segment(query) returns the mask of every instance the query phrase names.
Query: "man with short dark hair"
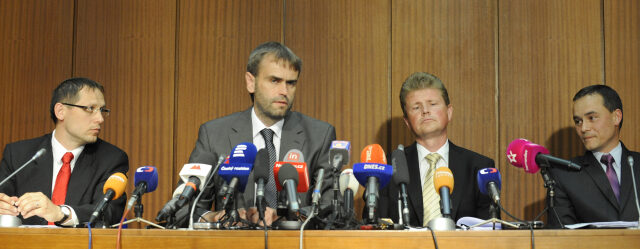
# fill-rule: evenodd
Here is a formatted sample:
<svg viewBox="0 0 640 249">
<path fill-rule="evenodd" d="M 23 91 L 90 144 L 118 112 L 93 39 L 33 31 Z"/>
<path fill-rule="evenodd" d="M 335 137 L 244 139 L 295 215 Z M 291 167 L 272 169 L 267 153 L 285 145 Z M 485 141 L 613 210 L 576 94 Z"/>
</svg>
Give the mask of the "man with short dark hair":
<svg viewBox="0 0 640 249">
<path fill-rule="evenodd" d="M 190 162 L 195 162 L 201 154 L 213 152 L 218 155 L 228 155 L 233 147 L 240 143 L 247 142 L 255 144 L 258 149 L 266 148 L 276 161 L 281 161 L 289 150 L 296 149 L 301 150 L 308 166 L 310 186 L 314 186 L 319 169 L 325 168 L 323 187 L 323 199 L 328 201 L 332 196 L 329 191 L 333 182 L 333 175 L 330 170 L 328 153 L 331 143 L 336 137 L 334 126 L 291 110 L 300 73 L 302 62 L 287 46 L 276 42 L 266 42 L 255 48 L 250 54 L 245 75 L 245 83 L 253 101 L 253 106 L 246 110 L 206 122 L 200 128 L 198 138 L 190 157 Z M 248 219 L 255 223 L 258 219 L 255 205 L 254 176 L 250 174 L 244 194 L 235 198 L 240 216 Z M 214 201 L 215 194 L 224 182 L 221 177 L 216 177 L 214 183 L 206 188 L 199 207 L 213 208 L 215 212 L 204 214 L 203 219 L 214 222 L 224 215 L 219 197 Z M 274 178 L 270 177 L 265 185 L 265 196 L 266 204 L 265 221 L 268 226 L 277 218 L 276 211 L 277 195 Z M 298 194 L 302 206 L 311 205 L 311 187 L 308 193 Z M 273 162 L 270 163 L 272 173 Z"/>
<path fill-rule="evenodd" d="M 45 154 L 14 176 L 0 188 L 0 214 L 19 216 L 23 219 L 23 224 L 39 225 L 52 224 L 67 226 L 74 226 L 88 221 L 96 203 L 103 199 L 103 186 L 110 175 L 116 172 L 126 173 L 129 167 L 127 154 L 118 148 L 98 138 L 104 118 L 110 113 L 105 107 L 104 92 L 103 86 L 92 80 L 84 78 L 71 78 L 62 82 L 53 92 L 50 108 L 51 117 L 56 126 L 53 132 L 38 138 L 20 141 L 6 145 L 0 167 L 0 179 L 4 179 L 26 162 L 40 149 L 46 149 Z M 123 212 L 126 195 L 111 202 L 105 210 L 105 223 L 110 224 L 118 222 Z"/>
<path fill-rule="evenodd" d="M 638 212 L 636 208 L 629 157 L 637 163 L 640 159 L 639 153 L 628 150 L 620 140 L 620 131 L 623 119 L 623 111 L 621 99 L 615 90 L 605 85 L 592 85 L 583 88 L 577 92 L 573 99 L 573 117 L 576 131 L 587 150 L 584 155 L 571 159 L 582 167 L 581 171 L 572 171 L 560 168 L 551 168 L 550 172 L 556 183 L 555 210 L 558 216 L 551 210 L 547 214 L 549 227 L 556 228 L 570 224 L 592 222 L 615 221 L 638 221 Z M 640 181 L 640 173 L 637 166 L 633 166 L 636 181 Z"/>
<path fill-rule="evenodd" d="M 451 197 L 452 204 L 451 217 L 454 221 L 462 217 L 469 216 L 484 219 L 489 219 L 490 200 L 488 196 L 480 193 L 477 182 L 477 172 L 483 168 L 494 167 L 494 160 L 453 144 L 447 137 L 447 125 L 452 120 L 453 108 L 450 102 L 447 90 L 441 80 L 429 73 L 417 72 L 408 77 L 403 84 L 400 93 L 400 101 L 404 116 L 405 123 L 414 135 L 416 142 L 405 148 L 405 154 L 407 159 L 410 181 L 407 191 L 409 204 L 411 226 L 426 226 L 429 221 L 435 218 L 442 217 L 440 203 L 440 197 L 435 188 L 433 180 L 436 168 L 447 167 L 452 171 L 454 179 L 454 185 Z M 381 201 L 379 205 L 379 216 L 383 218 L 388 217 L 398 222 L 398 210 L 397 206 L 398 192 L 397 183 L 392 181 L 381 193 Z"/>
</svg>

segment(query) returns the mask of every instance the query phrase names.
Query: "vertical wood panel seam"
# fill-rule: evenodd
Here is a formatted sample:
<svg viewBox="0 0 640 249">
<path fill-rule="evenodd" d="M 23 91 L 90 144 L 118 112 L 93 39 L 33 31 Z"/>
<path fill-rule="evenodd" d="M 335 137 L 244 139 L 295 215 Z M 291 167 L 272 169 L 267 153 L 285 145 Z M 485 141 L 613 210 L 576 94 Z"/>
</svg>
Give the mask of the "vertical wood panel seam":
<svg viewBox="0 0 640 249">
<path fill-rule="evenodd" d="M 387 133 L 387 144 L 388 148 L 385 149 L 388 151 L 392 151 L 393 146 L 392 142 L 393 124 L 392 126 L 393 121 L 392 102 L 393 96 L 392 71 L 393 43 L 392 45 L 393 37 L 393 0 L 389 0 L 389 34 L 388 57 L 388 66 L 387 64 L 388 72 L 388 101 L 387 99 L 388 105 L 388 112 Z"/>
<path fill-rule="evenodd" d="M 172 167 L 170 178 L 171 190 L 178 186 L 172 186 L 177 183 L 174 178 L 174 173 L 178 164 L 177 160 L 178 146 L 177 130 L 179 97 L 178 95 L 179 87 L 179 49 L 180 17 L 180 0 L 176 0 L 176 14 L 175 12 L 176 19 L 174 24 L 175 26 L 175 32 L 174 65 L 174 94 L 173 117 L 173 127 L 172 131 L 173 135 L 172 147 L 173 151 L 172 160 Z"/>
<path fill-rule="evenodd" d="M 281 38 L 282 44 L 286 45 L 285 36 L 286 38 L 285 32 L 286 34 L 286 26 L 285 28 L 286 22 L 286 0 L 282 0 L 282 8 L 281 27 Z"/>
<path fill-rule="evenodd" d="M 500 51 L 500 15 L 499 0 L 495 0 L 495 5 L 496 13 L 495 11 L 496 18 L 494 22 L 494 37 L 495 41 L 494 56 L 495 87 L 494 108 L 495 113 L 494 116 L 496 122 L 495 129 L 495 141 L 494 145 L 496 149 L 494 153 L 494 157 L 496 161 L 496 168 L 499 168 L 501 160 L 500 159 L 500 120 L 499 112 L 500 102 L 500 57 L 499 59 Z"/>
<path fill-rule="evenodd" d="M 601 17 L 601 49 L 602 57 L 601 55 L 602 60 L 602 64 L 601 68 L 602 72 L 602 84 L 606 85 L 606 48 L 605 39 L 606 41 L 605 32 L 605 7 L 604 0 L 601 0 L 601 11 L 600 9 Z"/>
<path fill-rule="evenodd" d="M 78 10 L 77 5 L 78 7 L 78 0 L 74 0 L 73 13 L 72 42 L 71 47 L 72 45 L 71 58 L 71 73 L 70 77 L 74 77 L 75 73 L 76 73 L 76 57 L 77 37 L 77 28 Z"/>
</svg>

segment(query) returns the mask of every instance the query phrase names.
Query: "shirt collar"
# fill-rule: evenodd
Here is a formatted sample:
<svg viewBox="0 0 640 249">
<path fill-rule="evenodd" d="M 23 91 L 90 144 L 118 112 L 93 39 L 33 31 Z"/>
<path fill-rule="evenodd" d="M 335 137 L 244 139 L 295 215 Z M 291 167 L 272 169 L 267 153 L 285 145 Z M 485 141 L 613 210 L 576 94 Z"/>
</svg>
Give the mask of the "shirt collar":
<svg viewBox="0 0 640 249">
<path fill-rule="evenodd" d="M 433 153 L 438 153 L 444 161 L 447 166 L 448 164 L 449 147 L 449 143 L 448 139 L 447 139 L 444 145 L 440 147 L 437 151 L 433 152 L 430 151 L 420 144 L 416 142 L 418 155 L 419 160 L 423 160 L 428 154 Z"/>
<path fill-rule="evenodd" d="M 620 165 L 622 158 L 622 147 L 620 142 L 619 141 L 617 145 L 614 149 L 607 153 L 602 152 L 598 152 L 592 151 L 593 154 L 596 159 L 600 162 L 601 158 L 604 154 L 608 154 L 612 155 L 616 163 Z"/>
<path fill-rule="evenodd" d="M 63 155 L 67 152 L 71 152 L 74 156 L 71 162 L 71 164 L 75 164 L 76 161 L 79 156 L 83 150 L 85 146 L 86 145 L 83 145 L 74 149 L 70 151 L 67 150 L 55 137 L 55 133 L 56 131 L 54 130 L 51 136 L 52 151 L 54 163 L 58 163 L 62 164 L 61 160 L 62 160 Z"/>
<path fill-rule="evenodd" d="M 284 123 L 284 119 L 281 120 L 269 127 L 266 127 L 263 123 L 257 116 L 255 112 L 255 107 L 252 107 L 251 113 L 252 125 L 252 131 L 253 137 L 260 135 L 260 131 L 266 128 L 268 128 L 274 131 L 274 135 L 279 138 L 281 138 Z"/>
</svg>

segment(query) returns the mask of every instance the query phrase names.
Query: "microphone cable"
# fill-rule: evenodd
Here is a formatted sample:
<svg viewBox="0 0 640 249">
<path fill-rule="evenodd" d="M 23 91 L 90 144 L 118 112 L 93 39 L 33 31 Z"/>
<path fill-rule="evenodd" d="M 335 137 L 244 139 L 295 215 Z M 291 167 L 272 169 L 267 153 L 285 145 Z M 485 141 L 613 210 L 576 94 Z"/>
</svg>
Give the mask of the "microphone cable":
<svg viewBox="0 0 640 249">
<path fill-rule="evenodd" d="M 435 249 L 439 249 L 435 233 L 433 229 L 428 226 L 426 226 L 426 227 L 431 233 L 434 244 Z"/>
<path fill-rule="evenodd" d="M 530 229 L 531 245 L 531 249 L 535 249 L 535 245 L 534 228 L 534 222 L 540 218 L 543 213 L 548 209 L 546 207 L 539 215 L 535 217 L 533 221 L 525 221 L 518 218 L 514 216 L 507 211 L 503 207 L 499 202 L 498 205 L 501 211 L 502 211 L 510 217 L 518 221 L 528 225 L 529 231 Z"/>
<path fill-rule="evenodd" d="M 88 231 L 89 238 L 88 241 L 88 249 L 91 249 L 92 247 L 92 238 L 91 227 L 91 223 L 89 222 L 87 223 Z"/>
<path fill-rule="evenodd" d="M 197 206 L 197 204 L 199 200 L 207 186 L 213 179 L 218 169 L 221 164 L 225 160 L 226 156 L 223 155 L 219 156 L 218 161 L 215 167 L 209 174 L 207 177 L 202 189 L 201 188 L 200 192 L 193 201 L 193 205 L 191 206 L 191 210 L 189 216 L 189 223 L 188 230 L 193 230 L 193 215 Z"/>
<path fill-rule="evenodd" d="M 315 216 L 315 213 L 317 206 L 314 204 L 313 203 L 310 214 L 305 221 L 301 226 L 300 230 L 299 247 L 301 249 L 303 249 L 303 235 L 305 226 L 306 226 L 311 219 Z"/>
<path fill-rule="evenodd" d="M 121 247 L 121 235 L 123 223 L 125 219 L 125 218 L 131 209 L 126 209 L 122 217 L 121 218 L 118 228 L 117 236 L 116 247 L 118 249 L 122 248 Z"/>
</svg>

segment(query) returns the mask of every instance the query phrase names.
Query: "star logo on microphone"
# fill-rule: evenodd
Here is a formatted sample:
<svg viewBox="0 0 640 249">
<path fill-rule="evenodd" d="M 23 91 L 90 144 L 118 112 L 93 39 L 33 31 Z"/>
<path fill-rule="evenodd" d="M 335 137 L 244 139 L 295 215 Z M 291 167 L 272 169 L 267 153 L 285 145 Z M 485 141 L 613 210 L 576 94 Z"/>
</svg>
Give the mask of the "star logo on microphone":
<svg viewBox="0 0 640 249">
<path fill-rule="evenodd" d="M 511 163 L 515 163 L 517 162 L 516 158 L 517 154 L 515 154 L 511 151 L 509 151 L 509 154 L 507 156 L 510 162 Z"/>
</svg>

